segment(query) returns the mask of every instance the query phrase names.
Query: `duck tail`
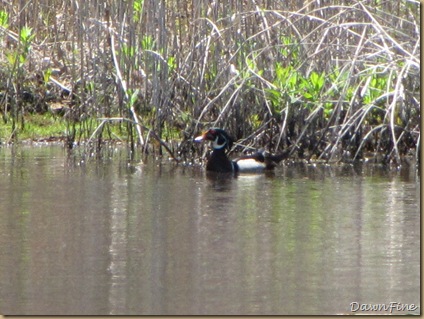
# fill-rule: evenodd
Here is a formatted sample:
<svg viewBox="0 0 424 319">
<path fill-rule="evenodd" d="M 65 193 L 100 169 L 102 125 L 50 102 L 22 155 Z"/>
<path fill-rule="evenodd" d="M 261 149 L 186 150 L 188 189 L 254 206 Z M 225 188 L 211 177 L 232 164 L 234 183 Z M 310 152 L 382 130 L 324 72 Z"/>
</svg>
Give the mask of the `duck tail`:
<svg viewBox="0 0 424 319">
<path fill-rule="evenodd" d="M 290 150 L 284 150 L 284 151 L 278 154 L 272 155 L 264 155 L 265 159 L 267 159 L 273 162 L 278 163 L 282 161 L 283 160 L 288 158 L 290 154 Z"/>
</svg>

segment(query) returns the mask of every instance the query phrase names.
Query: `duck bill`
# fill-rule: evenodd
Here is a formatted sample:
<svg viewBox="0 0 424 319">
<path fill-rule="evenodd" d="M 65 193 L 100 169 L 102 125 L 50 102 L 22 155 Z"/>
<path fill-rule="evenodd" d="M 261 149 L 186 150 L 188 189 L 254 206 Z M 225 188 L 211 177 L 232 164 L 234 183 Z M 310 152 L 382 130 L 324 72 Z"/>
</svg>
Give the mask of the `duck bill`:
<svg viewBox="0 0 424 319">
<path fill-rule="evenodd" d="M 194 141 L 199 143 L 204 141 L 205 139 L 205 135 L 207 134 L 203 134 L 199 136 L 194 139 Z"/>
</svg>

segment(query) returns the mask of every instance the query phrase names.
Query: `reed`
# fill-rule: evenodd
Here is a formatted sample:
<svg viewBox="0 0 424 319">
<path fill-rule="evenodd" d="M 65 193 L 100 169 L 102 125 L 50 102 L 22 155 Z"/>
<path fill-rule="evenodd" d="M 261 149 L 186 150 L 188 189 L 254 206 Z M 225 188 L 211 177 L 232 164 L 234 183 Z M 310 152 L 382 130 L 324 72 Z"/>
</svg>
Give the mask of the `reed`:
<svg viewBox="0 0 424 319">
<path fill-rule="evenodd" d="M 193 136 L 206 127 L 219 126 L 229 131 L 239 142 L 234 152 L 263 147 L 274 153 L 290 147 L 292 158 L 331 161 L 350 161 L 372 157 L 378 161 L 400 163 L 403 156 L 414 152 L 420 137 L 420 21 L 418 1 L 351 0 L 306 1 L 231 0 L 224 3 L 200 0 L 174 1 L 154 0 L 103 1 L 13 0 L 1 3 L 0 13 L 0 108 L 4 123 L 12 122 L 13 137 L 25 129 L 24 115 L 30 112 L 60 114 L 67 123 L 67 145 L 71 148 L 82 141 L 101 139 L 107 125 L 124 132 L 133 150 L 162 154 L 162 149 L 174 159 L 190 161 L 195 154 L 191 143 Z"/>
</svg>

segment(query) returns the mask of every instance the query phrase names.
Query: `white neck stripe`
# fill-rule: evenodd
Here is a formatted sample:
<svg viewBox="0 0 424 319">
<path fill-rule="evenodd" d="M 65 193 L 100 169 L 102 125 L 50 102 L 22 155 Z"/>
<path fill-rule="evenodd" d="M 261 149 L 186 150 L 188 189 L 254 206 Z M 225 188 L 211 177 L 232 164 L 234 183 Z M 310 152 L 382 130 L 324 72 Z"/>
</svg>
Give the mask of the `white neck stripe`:
<svg viewBox="0 0 424 319">
<path fill-rule="evenodd" d="M 218 144 L 218 142 L 219 136 L 217 136 L 215 140 L 214 140 L 212 144 L 214 150 L 215 149 L 221 149 L 225 147 L 227 143 L 227 139 L 225 139 L 224 143 L 220 144 L 222 145 Z"/>
</svg>

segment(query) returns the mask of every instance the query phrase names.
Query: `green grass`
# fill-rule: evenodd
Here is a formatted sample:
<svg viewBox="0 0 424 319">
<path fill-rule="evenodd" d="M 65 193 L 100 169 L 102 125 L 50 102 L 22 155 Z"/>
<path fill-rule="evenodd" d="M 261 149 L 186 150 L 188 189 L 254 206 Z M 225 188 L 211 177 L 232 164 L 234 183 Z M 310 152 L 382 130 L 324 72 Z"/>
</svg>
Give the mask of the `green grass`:
<svg viewBox="0 0 424 319">
<path fill-rule="evenodd" d="M 59 139 L 64 138 L 68 135 L 69 128 L 69 124 L 66 119 L 48 113 L 42 114 L 27 114 L 24 118 L 24 127 L 19 122 L 15 131 L 15 134 L 19 140 Z M 116 121 L 115 123 L 106 123 L 103 128 L 102 132 L 102 136 L 104 139 L 115 140 L 128 140 L 128 134 L 127 127 Z M 94 131 L 100 122 L 93 118 L 77 124 L 76 127 L 78 131 L 83 132 L 79 137 L 82 139 L 88 139 Z M 0 142 L 10 142 L 12 135 L 12 122 L 10 120 L 5 124 L 0 125 Z M 90 126 L 86 124 L 90 122 Z M 95 137 L 99 136 L 97 133 Z"/>
<path fill-rule="evenodd" d="M 19 140 L 25 140 L 30 139 L 35 140 L 39 139 L 52 138 L 52 137 L 57 138 L 64 137 L 66 134 L 66 121 L 59 117 L 55 117 L 48 113 L 47 113 L 43 115 L 37 114 L 32 114 L 24 116 L 24 125 L 23 129 L 21 123 L 18 124 L 15 133 Z M 8 142 L 11 138 L 12 134 L 12 121 L 6 122 L 8 123 L 0 125 L 0 141 L 4 142 Z"/>
<path fill-rule="evenodd" d="M 387 161 L 400 162 L 400 157 L 419 145 L 420 78 L 419 73 L 419 5 L 417 1 L 399 2 L 363 0 L 347 6 L 336 0 L 323 4 L 312 2 L 305 6 L 300 2 L 262 1 L 250 2 L 236 0 L 227 6 L 212 6 L 207 2 L 194 5 L 192 1 L 149 2 L 138 0 L 126 3 L 112 0 L 104 10 L 89 2 L 73 5 L 58 0 L 29 2 L 24 6 L 18 0 L 10 0 L 0 9 L 0 111 L 9 122 L 0 125 L 0 141 L 41 138 L 65 137 L 70 147 L 82 140 L 129 140 L 148 153 L 151 141 L 176 142 L 182 147 L 176 151 L 192 156 L 189 142 L 202 130 L 210 126 L 218 126 L 225 129 L 237 140 L 247 144 L 241 147 L 267 148 L 271 153 L 291 148 L 291 157 L 302 159 L 318 158 L 329 161 L 362 159 L 365 152 L 380 152 Z M 28 115 L 32 112 L 45 112 L 52 101 L 68 106 L 65 118 L 48 115 Z M 27 16 L 24 27 L 19 16 Z M 22 113 L 25 117 L 23 130 L 21 122 Z"/>
</svg>

